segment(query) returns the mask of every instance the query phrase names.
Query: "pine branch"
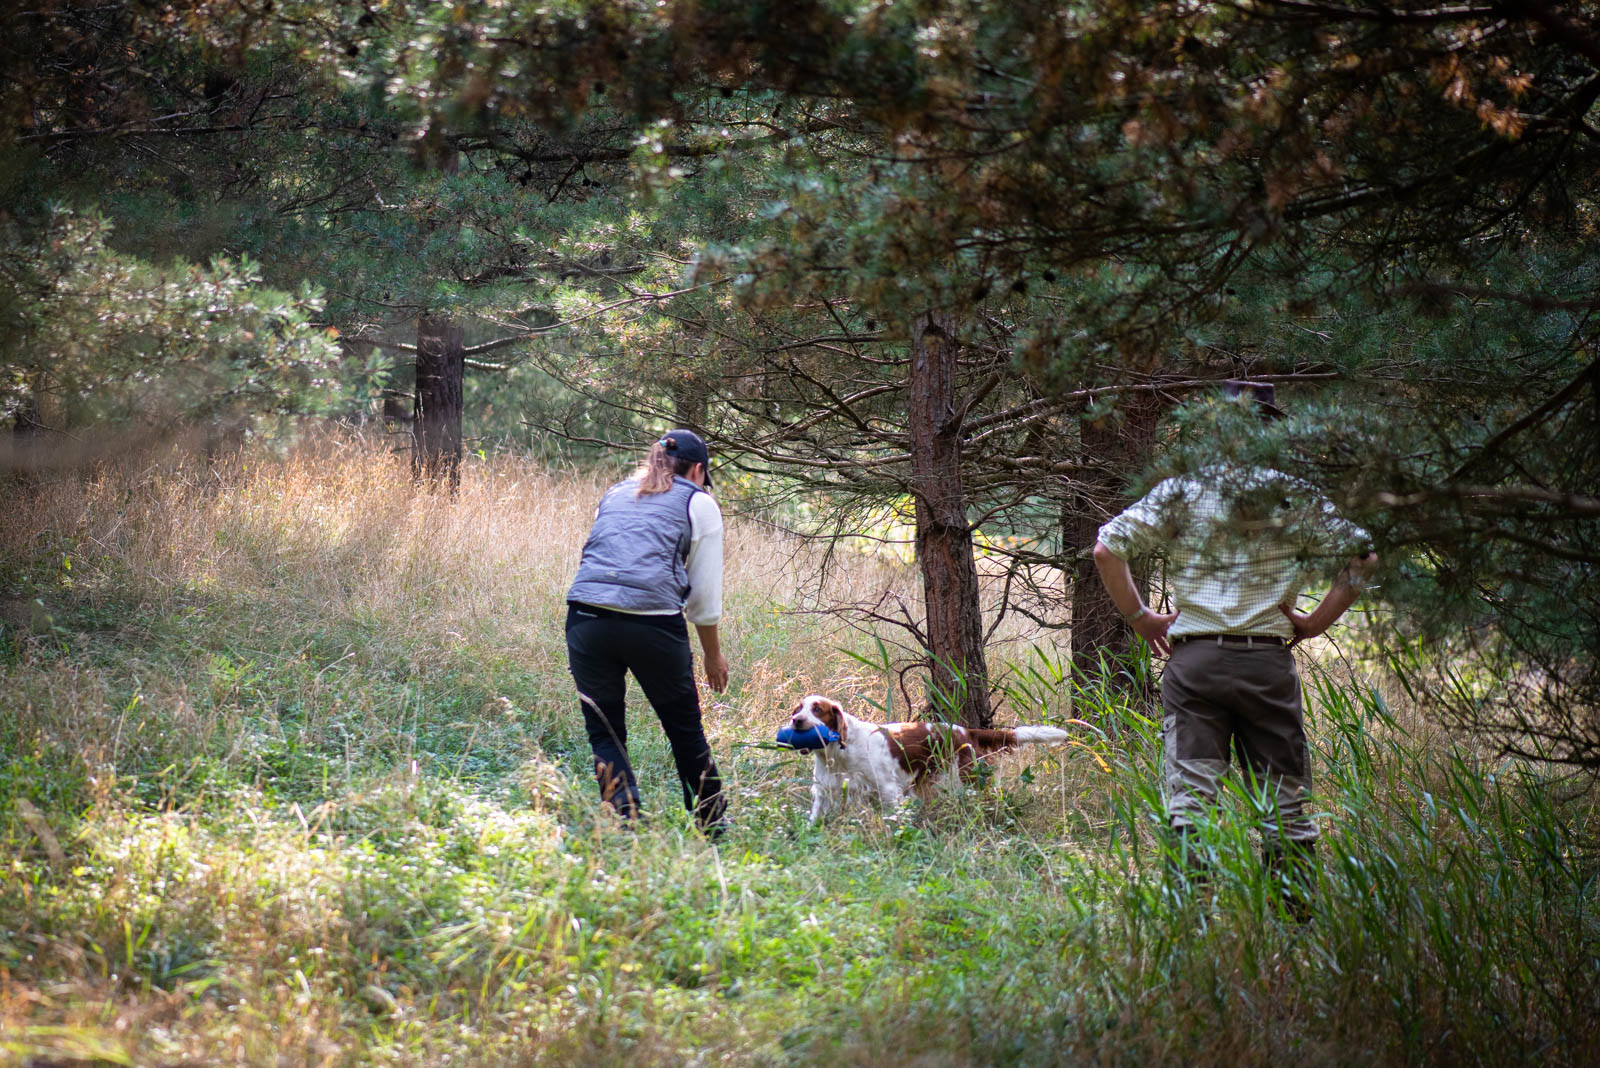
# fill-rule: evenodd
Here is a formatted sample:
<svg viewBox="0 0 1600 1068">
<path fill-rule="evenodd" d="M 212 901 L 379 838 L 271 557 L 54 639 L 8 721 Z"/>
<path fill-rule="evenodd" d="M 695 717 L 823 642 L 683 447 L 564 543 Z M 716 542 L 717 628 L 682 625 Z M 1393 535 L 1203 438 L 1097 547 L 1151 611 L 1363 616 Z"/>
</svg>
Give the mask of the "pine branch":
<svg viewBox="0 0 1600 1068">
<path fill-rule="evenodd" d="M 1455 484 L 1407 494 L 1380 492 L 1372 499 L 1381 507 L 1395 509 L 1414 508 L 1436 500 L 1452 498 L 1461 500 L 1514 502 L 1524 504 L 1548 504 L 1555 505 L 1572 517 L 1600 516 L 1600 498 L 1585 496 L 1565 491 L 1522 485 L 1498 486 L 1466 484 Z"/>
</svg>

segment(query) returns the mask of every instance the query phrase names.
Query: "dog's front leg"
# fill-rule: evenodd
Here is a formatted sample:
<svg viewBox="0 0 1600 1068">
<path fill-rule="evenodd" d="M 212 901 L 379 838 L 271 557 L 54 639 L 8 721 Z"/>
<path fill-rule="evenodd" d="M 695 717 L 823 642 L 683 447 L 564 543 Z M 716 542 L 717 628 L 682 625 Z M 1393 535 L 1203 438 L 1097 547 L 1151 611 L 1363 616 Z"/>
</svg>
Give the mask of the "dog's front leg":
<svg viewBox="0 0 1600 1068">
<path fill-rule="evenodd" d="M 814 771 L 812 787 L 813 802 L 810 815 L 811 822 L 815 823 L 824 816 L 840 807 L 842 795 L 843 776 L 832 771 L 827 765 L 822 755 L 819 753 L 814 755 Z"/>
<path fill-rule="evenodd" d="M 900 784 L 893 782 L 888 782 L 880 785 L 879 794 L 880 804 L 884 811 L 891 813 L 899 809 L 908 800 L 909 794 Z"/>
</svg>

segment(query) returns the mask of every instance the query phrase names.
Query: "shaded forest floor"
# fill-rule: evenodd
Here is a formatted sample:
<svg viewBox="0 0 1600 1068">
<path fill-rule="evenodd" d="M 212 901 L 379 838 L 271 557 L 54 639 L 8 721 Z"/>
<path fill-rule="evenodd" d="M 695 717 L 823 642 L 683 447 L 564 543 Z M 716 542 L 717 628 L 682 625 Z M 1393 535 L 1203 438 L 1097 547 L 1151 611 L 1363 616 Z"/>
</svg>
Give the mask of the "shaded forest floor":
<svg viewBox="0 0 1600 1068">
<path fill-rule="evenodd" d="M 826 691 L 876 718 L 889 684 L 848 652 L 869 653 L 866 637 L 813 613 L 816 556 L 758 523 L 731 522 L 725 642 L 734 666 L 732 690 L 708 701 L 707 729 L 732 791 L 733 830 L 713 847 L 688 826 L 660 733 L 635 699 L 632 744 L 650 820 L 622 829 L 596 807 L 559 629 L 563 595 L 602 482 L 493 458 L 470 463 L 456 498 L 415 493 L 396 458 L 370 445 L 327 443 L 283 459 L 123 467 L 7 488 L 0 560 L 0 1064 L 595 1064 L 1508 1063 L 1587 1064 L 1600 1061 L 1595 795 L 1526 767 L 1487 760 L 1425 728 L 1358 667 L 1326 647 L 1303 655 L 1324 837 L 1316 914 L 1304 928 L 1283 915 L 1246 828 L 1252 798 L 1240 788 L 1204 834 L 1218 877 L 1203 900 L 1163 874 L 1151 712 L 1062 674 L 1050 635 L 1013 634 L 1003 720 L 1089 720 L 1080 745 L 1005 758 L 986 783 L 885 815 L 858 807 L 820 828 L 807 824 L 809 761 L 762 747 L 798 695 Z M 834 563 L 828 597 L 895 587 L 914 600 L 915 575 L 899 564 L 861 557 Z"/>
</svg>

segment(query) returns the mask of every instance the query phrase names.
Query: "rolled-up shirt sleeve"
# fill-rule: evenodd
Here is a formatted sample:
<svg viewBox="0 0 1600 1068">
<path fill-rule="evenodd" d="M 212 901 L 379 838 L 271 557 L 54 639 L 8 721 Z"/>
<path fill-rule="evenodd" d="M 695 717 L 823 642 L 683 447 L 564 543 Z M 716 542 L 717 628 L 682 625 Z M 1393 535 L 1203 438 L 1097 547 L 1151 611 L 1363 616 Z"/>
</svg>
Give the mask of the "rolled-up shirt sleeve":
<svg viewBox="0 0 1600 1068">
<path fill-rule="evenodd" d="M 1098 533 L 1098 541 L 1119 558 L 1128 560 L 1163 546 L 1169 539 L 1170 517 L 1168 512 L 1172 499 L 1181 489 L 1177 479 L 1169 479 L 1160 483 L 1139 500 L 1102 526 Z"/>
<path fill-rule="evenodd" d="M 689 507 L 691 542 L 685 565 L 690 585 L 690 591 L 684 610 L 687 620 L 692 624 L 704 626 L 718 624 L 722 614 L 722 585 L 724 524 L 720 508 L 710 493 L 694 494 Z"/>
</svg>

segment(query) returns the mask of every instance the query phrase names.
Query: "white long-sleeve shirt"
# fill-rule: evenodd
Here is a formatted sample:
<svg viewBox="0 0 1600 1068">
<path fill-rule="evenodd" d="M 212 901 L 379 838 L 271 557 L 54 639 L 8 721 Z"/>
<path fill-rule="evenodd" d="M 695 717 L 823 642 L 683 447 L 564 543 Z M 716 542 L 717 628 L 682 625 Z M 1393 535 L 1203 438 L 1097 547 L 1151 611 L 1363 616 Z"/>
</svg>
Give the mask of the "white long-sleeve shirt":
<svg viewBox="0 0 1600 1068">
<path fill-rule="evenodd" d="M 716 625 L 722 616 L 722 595 L 724 522 L 719 506 L 710 493 L 701 492 L 694 495 L 689 508 L 691 543 L 686 562 L 686 569 L 690 583 L 690 592 L 684 611 L 687 620 L 694 625 Z"/>
</svg>

